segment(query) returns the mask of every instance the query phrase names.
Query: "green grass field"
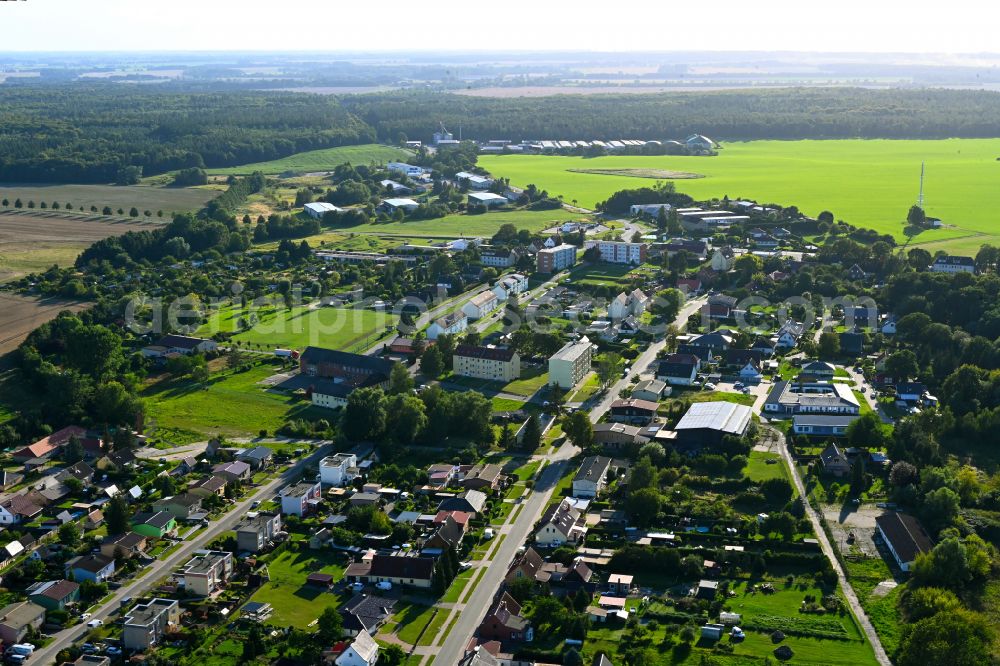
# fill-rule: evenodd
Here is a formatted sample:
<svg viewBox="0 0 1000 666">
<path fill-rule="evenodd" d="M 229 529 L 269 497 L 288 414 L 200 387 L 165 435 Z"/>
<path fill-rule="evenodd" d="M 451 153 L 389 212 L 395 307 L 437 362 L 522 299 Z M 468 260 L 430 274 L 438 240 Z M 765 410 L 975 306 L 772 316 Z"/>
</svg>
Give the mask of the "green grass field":
<svg viewBox="0 0 1000 666">
<path fill-rule="evenodd" d="M 197 384 L 186 379 L 161 381 L 146 388 L 142 393 L 147 409 L 147 426 L 153 437 L 166 439 L 176 444 L 188 443 L 207 439 L 211 435 L 219 433 L 229 436 L 255 436 L 262 428 L 272 432 L 284 423 L 287 418 L 309 413 L 317 417 L 325 415 L 323 408 L 314 408 L 307 402 L 263 390 L 257 383 L 277 371 L 277 367 L 267 364 L 236 375 L 227 371 L 214 375 L 205 384 Z"/>
<path fill-rule="evenodd" d="M 297 306 L 289 310 L 284 308 L 262 308 L 254 310 L 259 321 L 250 329 L 233 336 L 233 340 L 255 347 L 301 349 L 310 345 L 336 349 L 356 351 L 354 347 L 365 347 L 375 343 L 382 332 L 395 324 L 396 318 L 390 313 L 367 310 L 326 307 L 310 309 L 306 306 Z M 199 330 L 197 335 L 210 336 L 216 332 L 236 332 L 238 320 L 247 314 L 237 305 L 223 307 L 210 315 L 207 322 Z"/>
<path fill-rule="evenodd" d="M 782 461 L 780 455 L 773 453 L 769 453 L 757 451 L 751 451 L 747 466 L 743 471 L 744 475 L 755 482 L 760 482 L 772 478 L 782 478 L 789 480 L 786 466 Z M 776 462 L 768 464 L 767 460 L 772 460 Z"/>
<path fill-rule="evenodd" d="M 260 171 L 270 176 L 287 172 L 303 173 L 332 170 L 341 164 L 349 162 L 358 165 L 380 162 L 404 160 L 412 156 L 412 152 L 397 147 L 375 144 L 336 147 L 298 153 L 280 159 L 231 167 L 206 170 L 212 175 L 240 175 Z"/>
<path fill-rule="evenodd" d="M 585 219 L 586 216 L 562 210 L 531 211 L 527 210 L 512 210 L 508 211 L 497 211 L 476 215 L 454 214 L 434 219 L 368 224 L 351 227 L 337 227 L 337 233 L 348 232 L 409 235 L 414 236 L 435 236 L 445 238 L 491 236 L 504 224 L 510 223 L 519 229 L 527 229 L 533 232 L 538 232 L 564 222 Z"/>
<path fill-rule="evenodd" d="M 995 189 L 1000 175 L 1000 139 L 952 139 L 944 140 L 844 140 L 762 141 L 726 144 L 717 157 L 655 156 L 611 156 L 596 158 L 549 156 L 480 156 L 479 164 L 495 175 L 510 178 L 512 184 L 522 186 L 532 183 L 590 207 L 618 190 L 652 185 L 652 179 L 573 172 L 569 169 L 594 169 L 651 168 L 699 173 L 705 178 L 676 181 L 677 189 L 698 199 L 727 196 L 795 206 L 812 216 L 830 209 L 838 219 L 903 238 L 903 219 L 918 193 L 921 162 L 926 162 L 925 195 L 927 213 L 955 227 L 923 232 L 913 240 L 922 243 L 949 241 L 944 247 L 970 249 L 984 242 L 1000 243 L 1000 226 L 982 198 Z M 972 234 L 985 234 L 973 240 Z"/>
<path fill-rule="evenodd" d="M 270 579 L 251 597 L 252 601 L 270 603 L 275 611 L 267 623 L 281 627 L 294 626 L 303 629 L 312 621 L 318 618 L 326 608 L 338 606 L 341 602 L 340 596 L 304 584 L 309 573 L 330 573 L 339 579 L 343 573 L 342 559 L 330 553 L 316 551 L 294 552 L 287 550 L 280 553 L 266 565 Z"/>
</svg>

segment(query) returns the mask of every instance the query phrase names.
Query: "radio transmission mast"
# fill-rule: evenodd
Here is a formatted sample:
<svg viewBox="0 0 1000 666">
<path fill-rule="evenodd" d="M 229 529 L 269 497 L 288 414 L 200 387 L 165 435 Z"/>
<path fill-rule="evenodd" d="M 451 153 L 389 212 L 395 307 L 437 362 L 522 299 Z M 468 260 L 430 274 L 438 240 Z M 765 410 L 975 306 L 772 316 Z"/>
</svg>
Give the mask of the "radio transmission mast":
<svg viewBox="0 0 1000 666">
<path fill-rule="evenodd" d="M 924 172 L 925 166 L 923 161 L 921 167 L 919 190 L 916 206 L 923 210 L 924 208 Z"/>
</svg>

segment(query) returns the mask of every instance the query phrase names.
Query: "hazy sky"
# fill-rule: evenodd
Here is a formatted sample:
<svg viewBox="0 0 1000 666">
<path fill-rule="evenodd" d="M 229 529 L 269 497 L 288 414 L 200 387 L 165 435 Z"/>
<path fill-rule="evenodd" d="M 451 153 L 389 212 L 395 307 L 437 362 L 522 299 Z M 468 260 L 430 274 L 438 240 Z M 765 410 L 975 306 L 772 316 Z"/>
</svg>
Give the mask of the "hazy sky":
<svg viewBox="0 0 1000 666">
<path fill-rule="evenodd" d="M 696 3 L 677 0 L 505 0 L 489 2 L 442 0 L 25 0 L 0 3 L 0 51 L 213 50 L 538 50 L 629 51 L 719 50 L 770 51 L 780 50 L 967 53 L 1000 51 L 995 32 L 1000 20 L 1000 4 L 986 0 L 953 0 L 941 3 L 924 0 L 702 0 Z"/>
</svg>

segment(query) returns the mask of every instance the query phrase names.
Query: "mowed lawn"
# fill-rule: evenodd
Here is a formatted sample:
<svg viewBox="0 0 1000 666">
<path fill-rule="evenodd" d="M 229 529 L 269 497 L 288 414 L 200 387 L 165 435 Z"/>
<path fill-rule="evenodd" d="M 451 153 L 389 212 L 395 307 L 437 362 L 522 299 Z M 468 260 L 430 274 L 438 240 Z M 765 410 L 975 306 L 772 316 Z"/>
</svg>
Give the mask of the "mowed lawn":
<svg viewBox="0 0 1000 666">
<path fill-rule="evenodd" d="M 338 606 L 342 601 L 338 595 L 305 584 L 307 576 L 312 573 L 330 573 L 339 581 L 343 574 L 342 557 L 323 551 L 311 551 L 295 552 L 285 549 L 266 565 L 270 579 L 251 597 L 251 601 L 271 603 L 274 611 L 267 623 L 281 627 L 294 626 L 303 630 L 327 608 Z"/>
<path fill-rule="evenodd" d="M 927 213 L 959 228 L 924 232 L 914 240 L 924 243 L 977 233 L 1000 236 L 1000 224 L 983 197 L 995 189 L 1000 178 L 1000 139 L 950 139 L 946 140 L 839 140 L 761 141 L 725 144 L 717 157 L 659 156 L 611 156 L 595 158 L 552 156 L 481 156 L 478 163 L 496 176 L 508 177 L 518 187 L 532 183 L 589 208 L 618 190 L 652 185 L 655 180 L 627 176 L 574 173 L 570 169 L 607 169 L 640 168 L 694 172 L 705 178 L 676 180 L 677 189 L 699 200 L 727 196 L 797 206 L 812 217 L 825 210 L 856 226 L 875 229 L 902 239 L 906 212 L 916 200 L 922 161 L 926 163 L 925 196 Z M 978 241 L 997 243 L 997 237 Z"/>
<path fill-rule="evenodd" d="M 434 219 L 366 224 L 353 227 L 338 227 L 337 231 L 362 232 L 419 236 L 433 236 L 445 238 L 470 237 L 490 237 L 504 224 L 512 224 L 518 229 L 526 229 L 532 232 L 537 232 L 570 221 L 577 221 L 590 218 L 561 209 L 537 211 L 523 210 L 496 211 L 473 215 L 453 214 Z"/>
<path fill-rule="evenodd" d="M 748 463 L 742 473 L 752 481 L 761 482 L 773 478 L 781 478 L 789 480 L 787 469 L 779 454 L 757 451 L 750 451 Z"/>
<path fill-rule="evenodd" d="M 343 350 L 357 351 L 354 347 L 365 347 L 375 343 L 380 335 L 395 325 L 396 317 L 390 313 L 363 309 L 331 307 L 318 307 L 312 310 L 308 306 L 251 308 L 245 311 L 236 304 L 221 308 L 210 315 L 207 322 L 199 330 L 197 335 L 210 336 L 219 332 L 231 333 L 240 330 L 237 325 L 240 319 L 249 317 L 251 312 L 257 316 L 257 322 L 252 328 L 234 335 L 232 339 L 254 348 L 269 349 L 282 348 L 301 349 L 311 345 Z"/>
<path fill-rule="evenodd" d="M 280 159 L 225 168 L 207 169 L 208 173 L 214 175 L 234 175 L 247 174 L 259 171 L 270 176 L 287 172 L 304 173 L 320 171 L 329 171 L 342 164 L 347 163 L 358 165 L 364 165 L 374 162 L 384 162 L 405 160 L 414 154 L 410 151 L 396 147 L 377 144 L 358 145 L 337 147 L 297 153 Z"/>
<path fill-rule="evenodd" d="M 147 409 L 147 427 L 153 437 L 162 437 L 177 444 L 199 441 L 220 433 L 227 436 L 256 436 L 262 428 L 272 432 L 290 418 L 303 415 L 322 417 L 325 410 L 313 407 L 307 402 L 278 393 L 266 391 L 257 383 L 278 371 L 277 366 L 266 364 L 244 372 L 234 374 L 228 370 L 211 376 L 206 383 L 196 383 L 189 380 L 166 380 L 150 385 L 142 393 Z"/>
</svg>

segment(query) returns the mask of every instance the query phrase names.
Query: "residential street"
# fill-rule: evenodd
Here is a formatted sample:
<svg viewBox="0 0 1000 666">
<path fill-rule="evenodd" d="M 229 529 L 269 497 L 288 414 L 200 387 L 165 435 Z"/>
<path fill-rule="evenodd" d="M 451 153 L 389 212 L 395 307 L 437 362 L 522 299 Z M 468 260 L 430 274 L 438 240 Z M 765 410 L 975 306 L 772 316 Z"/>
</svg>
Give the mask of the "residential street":
<svg viewBox="0 0 1000 666">
<path fill-rule="evenodd" d="M 114 591 L 109 599 L 100 607 L 91 611 L 93 619 L 100 619 L 109 622 L 116 618 L 116 613 L 122 599 L 130 597 L 136 599 L 146 594 L 161 579 L 189 559 L 193 553 L 235 526 L 244 516 L 255 500 L 264 501 L 274 496 L 279 488 L 298 476 L 309 464 L 317 464 L 321 458 L 331 453 L 332 442 L 322 442 L 321 446 L 312 454 L 296 464 L 234 506 L 222 517 L 192 539 L 184 541 L 181 547 L 164 559 L 156 561 L 144 570 L 139 578 Z M 43 664 L 54 663 L 57 653 L 83 637 L 90 630 L 84 623 L 55 634 L 52 642 L 43 648 L 36 650 L 32 657 L 32 663 Z"/>
<path fill-rule="evenodd" d="M 821 546 L 823 552 L 833 567 L 836 573 L 845 598 L 865 635 L 873 647 L 877 659 L 882 666 L 891 666 L 891 662 L 886 653 L 875 630 L 861 606 L 860 602 L 851 586 L 847 580 L 846 575 L 821 524 L 821 518 L 807 501 L 803 501 L 805 511 L 811 522 L 815 535 Z M 793 482 L 800 496 L 805 499 L 806 495 L 804 485 L 788 450 L 784 436 L 779 430 L 768 428 L 778 439 L 778 449 L 790 471 Z"/>
<path fill-rule="evenodd" d="M 442 645 L 433 662 L 434 666 L 455 666 L 464 653 L 465 649 L 499 589 L 507 570 L 519 547 L 523 544 L 544 510 L 552 493 L 560 478 L 567 472 L 568 460 L 578 453 L 579 449 L 567 442 L 553 453 L 542 457 L 549 462 L 537 479 L 533 490 L 485 573 L 466 603 L 466 608 L 476 611 L 462 613 Z M 636 359 L 627 375 L 614 384 L 594 406 L 590 413 L 591 420 L 596 423 L 608 409 L 621 390 L 629 384 L 633 376 L 637 376 L 656 358 L 656 354 L 666 345 L 663 340 L 651 345 Z M 684 304 L 674 324 L 681 328 L 686 322 L 687 318 L 702 306 L 701 299 Z"/>
</svg>

